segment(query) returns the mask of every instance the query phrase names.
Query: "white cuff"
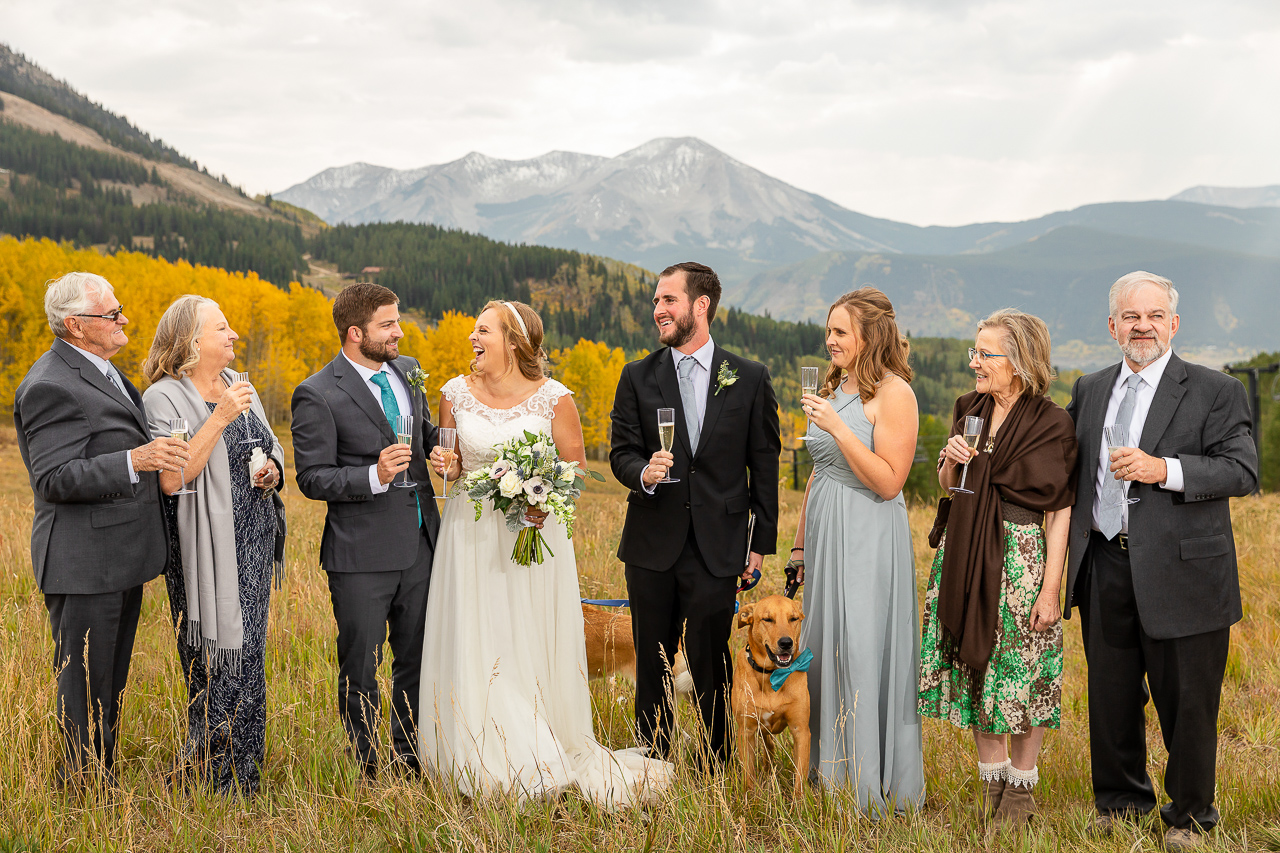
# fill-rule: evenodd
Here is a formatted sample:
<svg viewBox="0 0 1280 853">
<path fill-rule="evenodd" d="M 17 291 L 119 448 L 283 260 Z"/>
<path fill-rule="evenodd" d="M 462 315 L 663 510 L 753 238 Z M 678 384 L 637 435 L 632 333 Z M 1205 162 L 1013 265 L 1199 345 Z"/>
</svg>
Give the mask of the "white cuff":
<svg viewBox="0 0 1280 853">
<path fill-rule="evenodd" d="M 1165 490 L 1177 492 L 1185 492 L 1185 486 L 1182 467 L 1179 459 L 1175 458 L 1165 457 L 1164 460 L 1167 467 L 1167 476 L 1165 482 L 1159 485 Z"/>
<path fill-rule="evenodd" d="M 641 477 L 641 484 L 642 488 L 647 494 L 652 495 L 656 492 L 656 483 L 651 485 L 645 482 L 644 477 L 650 466 L 646 465 L 645 469 L 642 470 Z"/>
<path fill-rule="evenodd" d="M 140 481 L 140 476 L 136 473 L 132 464 L 131 451 L 126 451 L 126 462 L 128 475 L 131 483 L 137 485 Z"/>
<path fill-rule="evenodd" d="M 371 490 L 372 494 L 383 494 L 389 490 L 390 484 L 385 484 L 381 483 L 378 474 L 378 466 L 375 464 L 369 467 L 369 477 Z"/>
</svg>

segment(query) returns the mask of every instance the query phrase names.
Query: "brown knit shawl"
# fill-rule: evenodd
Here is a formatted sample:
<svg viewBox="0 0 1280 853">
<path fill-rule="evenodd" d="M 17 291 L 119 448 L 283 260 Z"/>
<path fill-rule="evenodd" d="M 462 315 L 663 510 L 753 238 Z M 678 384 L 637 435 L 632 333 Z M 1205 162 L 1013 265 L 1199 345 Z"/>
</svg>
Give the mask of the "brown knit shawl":
<svg viewBox="0 0 1280 853">
<path fill-rule="evenodd" d="M 951 435 L 961 434 L 965 416 L 975 415 L 985 419 L 978 455 L 970 463 L 965 485 L 975 493 L 941 500 L 938 519 L 946 524 L 946 539 L 937 616 L 954 640 L 962 662 L 977 671 L 986 669 L 995 639 L 1004 563 L 1002 499 L 1034 511 L 1050 512 L 1071 506 L 1075 500 L 1077 448 L 1074 424 L 1066 411 L 1046 397 L 1023 395 L 1015 402 L 999 430 L 992 454 L 985 451 L 995 402 L 990 395 L 974 392 L 961 396 L 955 403 Z"/>
</svg>

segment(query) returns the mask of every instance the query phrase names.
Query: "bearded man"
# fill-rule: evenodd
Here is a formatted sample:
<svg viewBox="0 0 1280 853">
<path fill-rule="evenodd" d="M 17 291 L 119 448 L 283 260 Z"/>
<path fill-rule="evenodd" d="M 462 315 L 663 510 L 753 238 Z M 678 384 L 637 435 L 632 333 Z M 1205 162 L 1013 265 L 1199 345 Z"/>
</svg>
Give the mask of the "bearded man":
<svg viewBox="0 0 1280 853">
<path fill-rule="evenodd" d="M 424 452 L 436 444 L 437 427 L 431 423 L 423 391 L 406 378 L 418 362 L 399 354 L 398 342 L 403 336 L 396 294 L 379 284 L 355 283 L 342 290 L 335 299 L 332 313 L 343 348 L 331 363 L 296 387 L 292 400 L 292 431 L 298 487 L 307 498 L 327 502 L 328 509 L 319 552 L 321 567 L 326 571 L 337 628 L 339 715 L 366 779 L 376 776 L 379 765 L 377 735 L 381 706 L 376 676 L 385 639 L 392 650 L 391 738 L 393 763 L 413 773 L 420 772 L 417 734 L 420 673 L 428 589 L 439 519 Z M 413 444 L 400 443 L 394 426 L 398 415 L 413 415 Z M 406 469 L 413 488 L 393 488 L 390 483 Z"/>
<path fill-rule="evenodd" d="M 674 710 L 667 681 L 678 644 L 683 645 L 706 738 L 697 752 L 709 768 L 727 760 L 727 697 L 733 673 L 729 646 L 739 574 L 749 578 L 776 549 L 780 439 L 778 411 L 767 367 L 716 346 L 709 333 L 722 291 L 718 276 L 706 265 L 687 261 L 662 271 L 652 300 L 661 349 L 623 368 L 613 406 L 610 465 L 618 480 L 631 489 L 618 555 L 625 565 L 636 653 L 636 722 L 640 741 L 667 756 Z M 674 409 L 675 437 L 665 446 L 659 438 L 658 408 Z"/>
<path fill-rule="evenodd" d="M 1182 361 L 1169 347 L 1179 327 L 1178 292 L 1169 280 L 1140 270 L 1121 277 L 1110 289 L 1108 329 L 1125 356 L 1122 362 L 1077 380 L 1067 410 L 1075 421 L 1080 450 L 1077 500 L 1071 526 L 1064 616 L 1079 606 L 1087 661 L 1092 775 L 1098 834 L 1108 835 L 1117 820 L 1133 819 L 1156 808 L 1157 798 L 1147 768 L 1144 707 L 1153 700 L 1169 756 L 1162 785 L 1167 801 L 1160 809 L 1167 850 L 1192 850 L 1220 820 L 1214 805 L 1218 710 L 1232 624 L 1243 618 L 1228 498 L 1249 495 L 1257 482 L 1258 462 L 1252 437 L 1250 408 L 1242 384 L 1226 374 Z M 1103 427 L 1127 427 L 1127 438 L 1110 450 Z"/>
</svg>

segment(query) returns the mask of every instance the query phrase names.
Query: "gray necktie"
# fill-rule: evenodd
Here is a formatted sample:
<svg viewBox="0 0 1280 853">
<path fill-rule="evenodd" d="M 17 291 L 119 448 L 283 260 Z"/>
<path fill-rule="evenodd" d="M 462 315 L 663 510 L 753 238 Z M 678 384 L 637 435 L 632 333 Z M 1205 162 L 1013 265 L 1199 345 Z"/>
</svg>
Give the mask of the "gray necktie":
<svg viewBox="0 0 1280 853">
<path fill-rule="evenodd" d="M 131 404 L 134 402 L 124 387 L 123 382 L 114 366 L 108 364 L 107 367 L 106 375 L 109 380 Z"/>
<path fill-rule="evenodd" d="M 700 432 L 700 422 L 692 377 L 693 371 L 697 365 L 696 359 L 692 356 L 685 356 L 678 365 L 679 382 L 680 394 L 683 406 L 692 450 L 696 453 Z"/>
<path fill-rule="evenodd" d="M 1107 539 L 1111 539 L 1122 530 L 1125 507 L 1122 503 L 1123 481 L 1115 479 L 1114 473 L 1108 470 L 1104 476 L 1102 498 L 1103 502 L 1099 529 Z M 1124 425 L 1127 429 L 1131 423 L 1136 403 L 1137 390 L 1143 379 L 1134 373 L 1126 381 L 1125 391 L 1113 425 Z M 1130 434 L 1131 443 L 1134 437 Z"/>
</svg>

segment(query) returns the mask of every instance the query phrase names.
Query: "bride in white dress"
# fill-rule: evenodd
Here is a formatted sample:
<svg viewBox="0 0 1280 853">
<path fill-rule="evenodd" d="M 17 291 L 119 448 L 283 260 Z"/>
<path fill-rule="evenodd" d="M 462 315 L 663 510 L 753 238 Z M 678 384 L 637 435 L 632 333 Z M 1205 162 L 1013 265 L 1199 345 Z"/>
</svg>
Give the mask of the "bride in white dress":
<svg viewBox="0 0 1280 853">
<path fill-rule="evenodd" d="M 486 504 L 477 522 L 473 503 L 452 484 L 463 474 L 493 461 L 498 445 L 527 431 L 550 433 L 562 458 L 585 463 L 581 425 L 569 388 L 542 375 L 542 324 L 536 313 L 523 303 L 489 302 L 479 316 L 470 339 L 475 355 L 471 377 L 453 377 L 442 389 L 440 426 L 456 426 L 460 456 L 449 463 L 450 488 L 437 541 L 426 617 L 419 714 L 420 756 L 426 766 L 470 796 L 506 792 L 521 800 L 552 795 L 574 786 L 589 800 L 608 807 L 651 801 L 670 781 L 672 766 L 634 749 L 610 751 L 594 739 L 578 578 L 573 546 L 554 516 L 546 517 L 542 531 L 549 549 L 544 563 L 521 567 L 510 560 L 516 534 L 507 530 L 504 519 Z M 437 473 L 444 473 L 445 457 L 438 447 L 430 454 Z"/>
</svg>

